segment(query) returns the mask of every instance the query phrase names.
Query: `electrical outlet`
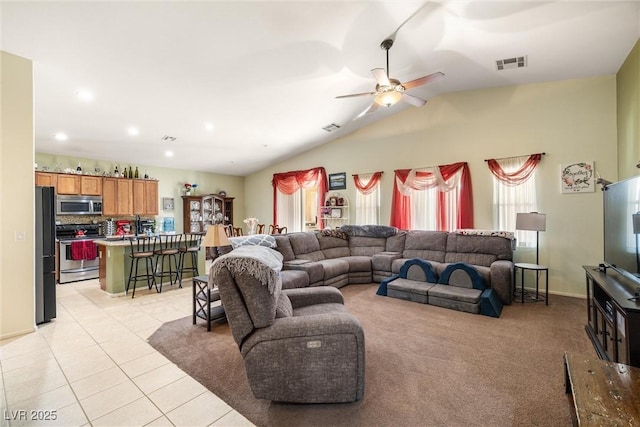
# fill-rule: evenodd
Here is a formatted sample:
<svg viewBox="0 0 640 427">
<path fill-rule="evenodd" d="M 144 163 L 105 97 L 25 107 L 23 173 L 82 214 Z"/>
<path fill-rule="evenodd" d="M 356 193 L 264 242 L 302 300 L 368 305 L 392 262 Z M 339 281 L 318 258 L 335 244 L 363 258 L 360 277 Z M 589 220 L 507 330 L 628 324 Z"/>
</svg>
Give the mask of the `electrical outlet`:
<svg viewBox="0 0 640 427">
<path fill-rule="evenodd" d="M 23 231 L 16 231 L 14 237 L 15 235 L 15 241 L 24 241 L 25 239 L 25 234 L 27 234 Z"/>
</svg>

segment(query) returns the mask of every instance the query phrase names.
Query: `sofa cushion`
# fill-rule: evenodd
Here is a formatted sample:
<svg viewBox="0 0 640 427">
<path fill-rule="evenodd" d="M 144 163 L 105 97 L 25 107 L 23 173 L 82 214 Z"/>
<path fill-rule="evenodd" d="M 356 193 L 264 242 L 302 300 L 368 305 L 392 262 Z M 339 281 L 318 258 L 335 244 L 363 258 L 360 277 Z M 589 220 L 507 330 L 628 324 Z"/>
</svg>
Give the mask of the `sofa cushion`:
<svg viewBox="0 0 640 427">
<path fill-rule="evenodd" d="M 289 261 L 295 259 L 295 255 L 289 239 L 288 235 L 276 235 L 272 237 L 274 237 L 277 245 L 276 249 L 283 255 L 284 261 Z"/>
<path fill-rule="evenodd" d="M 307 272 L 302 270 L 282 270 L 281 273 L 282 289 L 288 289 L 301 288 L 309 286 L 309 276 Z"/>
<path fill-rule="evenodd" d="M 326 259 L 317 262 L 322 265 L 324 272 L 324 280 L 327 281 L 327 280 L 344 274 L 346 275 L 349 271 L 349 263 L 343 259 Z"/>
<path fill-rule="evenodd" d="M 423 295 L 428 295 L 428 291 L 436 284 L 430 283 L 408 279 L 401 278 L 397 278 L 387 284 L 387 288 L 393 290 L 413 293 Z"/>
<path fill-rule="evenodd" d="M 340 259 L 344 260 L 348 263 L 349 267 L 349 272 L 371 272 L 372 270 L 371 258 L 367 256 L 348 256 L 340 258 Z"/>
<path fill-rule="evenodd" d="M 387 238 L 386 242 L 385 251 L 388 252 L 400 252 L 404 251 L 407 233 L 406 231 L 400 231 L 394 235 Z"/>
<path fill-rule="evenodd" d="M 447 249 L 447 232 L 439 231 L 413 230 L 407 233 L 403 254 L 403 258 L 417 258 L 439 262 L 445 262 L 445 253 Z"/>
<path fill-rule="evenodd" d="M 291 261 L 287 261 L 283 263 L 283 270 L 300 270 L 305 272 L 308 276 L 309 285 L 315 285 L 319 282 L 322 282 L 324 278 L 324 271 L 323 267 L 320 263 L 312 261 L 306 260 L 293 260 Z"/>
<path fill-rule="evenodd" d="M 445 261 L 451 263 L 458 262 L 489 267 L 491 263 L 497 260 L 512 260 L 513 253 L 510 239 L 497 236 L 466 235 L 454 233 L 449 233 L 446 246 L 447 255 Z"/>
<path fill-rule="evenodd" d="M 323 233 L 317 233 L 316 235 L 320 248 L 326 259 L 336 258 L 348 256 L 350 255 L 349 244 L 347 240 L 337 237 L 324 235 Z"/>
<path fill-rule="evenodd" d="M 322 303 L 320 304 L 307 305 L 293 310 L 294 317 L 303 316 L 322 314 L 349 313 L 343 304 L 337 303 Z"/>
<path fill-rule="evenodd" d="M 288 235 L 296 259 L 304 259 L 314 261 L 325 259 L 323 252 L 320 249 L 320 245 L 315 233 L 307 232 L 302 232 L 298 233 L 292 233 Z"/>
<path fill-rule="evenodd" d="M 472 289 L 450 285 L 438 284 L 429 289 L 429 296 L 445 298 L 450 300 L 473 304 L 479 304 L 482 291 L 476 289 Z"/>
<path fill-rule="evenodd" d="M 371 256 L 377 253 L 384 251 L 387 238 L 366 237 L 354 236 L 349 239 L 349 243 L 350 255 L 359 256 Z"/>
</svg>

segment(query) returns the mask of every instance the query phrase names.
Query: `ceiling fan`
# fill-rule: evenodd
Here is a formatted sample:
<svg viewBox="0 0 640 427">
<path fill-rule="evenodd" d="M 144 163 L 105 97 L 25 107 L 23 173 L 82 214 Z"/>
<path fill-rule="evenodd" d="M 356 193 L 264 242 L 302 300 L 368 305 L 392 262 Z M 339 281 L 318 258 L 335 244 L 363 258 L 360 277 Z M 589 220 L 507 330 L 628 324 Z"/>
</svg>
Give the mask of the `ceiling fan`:
<svg viewBox="0 0 640 427">
<path fill-rule="evenodd" d="M 418 97 L 408 94 L 407 90 L 424 85 L 431 82 L 436 81 L 444 77 L 443 72 L 437 72 L 403 83 L 389 76 L 389 50 L 393 44 L 393 38 L 387 38 L 382 42 L 380 46 L 386 53 L 387 69 L 379 68 L 372 69 L 371 71 L 377 83 L 374 92 L 367 92 L 338 96 L 335 98 L 346 98 L 364 96 L 374 96 L 374 103 L 364 112 L 358 117 L 376 110 L 380 106 L 384 106 L 389 107 L 396 104 L 401 100 L 417 107 L 423 106 L 427 101 Z"/>
</svg>

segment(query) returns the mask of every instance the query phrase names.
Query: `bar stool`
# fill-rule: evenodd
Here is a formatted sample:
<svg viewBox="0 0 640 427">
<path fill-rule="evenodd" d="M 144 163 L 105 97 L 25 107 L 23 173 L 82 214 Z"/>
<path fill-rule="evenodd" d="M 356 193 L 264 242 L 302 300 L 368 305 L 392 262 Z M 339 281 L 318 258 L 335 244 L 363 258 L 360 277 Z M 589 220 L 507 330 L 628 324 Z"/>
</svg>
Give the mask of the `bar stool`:
<svg viewBox="0 0 640 427">
<path fill-rule="evenodd" d="M 178 254 L 182 235 L 174 234 L 168 234 L 164 235 L 156 236 L 155 242 L 156 246 L 154 253 L 156 256 L 156 264 L 154 272 L 154 276 L 160 278 L 159 292 L 161 292 L 163 279 L 164 277 L 168 277 L 171 285 L 179 281 L 180 275 L 178 265 Z M 165 258 L 168 258 L 166 263 L 168 267 L 168 272 L 165 271 Z M 182 287 L 181 282 L 179 287 Z"/>
<path fill-rule="evenodd" d="M 179 275 L 180 287 L 181 285 L 184 272 L 191 272 L 193 277 L 199 276 L 198 263 L 198 255 L 203 237 L 202 234 L 190 234 L 188 233 L 183 235 L 183 244 L 179 248 Z M 189 254 L 191 257 L 191 267 L 185 267 L 185 257 Z"/>
<path fill-rule="evenodd" d="M 264 234 L 265 224 L 257 224 L 257 234 Z"/>
<path fill-rule="evenodd" d="M 128 256 L 132 259 L 127 283 L 125 291 L 125 295 L 127 294 L 132 281 L 133 287 L 132 298 L 134 298 L 137 281 L 146 280 L 149 289 L 155 285 L 157 292 L 161 292 L 155 279 L 153 260 L 155 253 L 155 240 L 147 237 L 130 237 L 129 240 L 131 251 Z M 138 265 L 141 260 L 144 260 L 146 269 L 144 273 L 138 273 Z"/>
</svg>

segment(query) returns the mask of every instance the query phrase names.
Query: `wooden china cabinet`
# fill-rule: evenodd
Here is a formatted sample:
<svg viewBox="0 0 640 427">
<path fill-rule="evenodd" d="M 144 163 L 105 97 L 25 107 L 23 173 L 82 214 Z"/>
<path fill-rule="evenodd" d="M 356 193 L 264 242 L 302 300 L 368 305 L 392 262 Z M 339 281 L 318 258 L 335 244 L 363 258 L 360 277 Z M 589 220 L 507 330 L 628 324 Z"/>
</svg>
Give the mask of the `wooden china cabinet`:
<svg viewBox="0 0 640 427">
<path fill-rule="evenodd" d="M 209 194 L 211 195 L 193 196 L 182 196 L 183 202 L 183 233 L 205 233 L 208 225 L 215 224 L 226 224 L 225 218 L 228 212 L 233 212 L 233 198 L 225 198 L 218 195 Z"/>
</svg>

